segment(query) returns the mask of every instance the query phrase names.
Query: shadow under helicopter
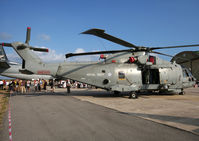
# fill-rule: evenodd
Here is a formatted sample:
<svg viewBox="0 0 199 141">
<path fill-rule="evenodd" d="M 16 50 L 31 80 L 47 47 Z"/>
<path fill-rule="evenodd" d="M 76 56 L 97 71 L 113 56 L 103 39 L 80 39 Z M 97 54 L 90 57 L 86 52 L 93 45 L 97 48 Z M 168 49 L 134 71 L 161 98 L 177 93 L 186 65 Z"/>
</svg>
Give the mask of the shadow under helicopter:
<svg viewBox="0 0 199 141">
<path fill-rule="evenodd" d="M 72 89 L 70 93 L 67 93 L 67 90 L 63 91 L 63 90 L 60 92 L 42 92 L 44 91 L 39 92 L 35 92 L 19 93 L 13 93 L 12 96 L 18 95 L 31 96 L 91 96 L 97 98 L 110 97 L 110 98 L 114 97 L 118 97 L 127 98 L 128 95 L 129 97 L 129 92 L 116 93 L 116 94 L 112 92 L 105 91 L 93 90 L 86 89 L 84 90 L 75 90 L 73 91 Z M 139 95 L 140 96 L 143 98 L 151 98 L 146 96 L 166 96 L 177 95 L 174 93 L 162 93 L 160 94 L 156 92 L 140 92 Z"/>
</svg>

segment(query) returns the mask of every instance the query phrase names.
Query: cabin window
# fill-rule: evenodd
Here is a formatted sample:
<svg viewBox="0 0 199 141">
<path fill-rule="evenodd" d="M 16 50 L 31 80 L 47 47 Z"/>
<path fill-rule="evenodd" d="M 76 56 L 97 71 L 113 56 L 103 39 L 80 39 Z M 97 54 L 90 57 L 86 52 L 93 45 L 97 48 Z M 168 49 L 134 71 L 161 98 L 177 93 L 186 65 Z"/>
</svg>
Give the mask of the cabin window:
<svg viewBox="0 0 199 141">
<path fill-rule="evenodd" d="M 118 78 L 121 79 L 125 79 L 125 73 L 123 72 L 118 72 Z"/>
</svg>

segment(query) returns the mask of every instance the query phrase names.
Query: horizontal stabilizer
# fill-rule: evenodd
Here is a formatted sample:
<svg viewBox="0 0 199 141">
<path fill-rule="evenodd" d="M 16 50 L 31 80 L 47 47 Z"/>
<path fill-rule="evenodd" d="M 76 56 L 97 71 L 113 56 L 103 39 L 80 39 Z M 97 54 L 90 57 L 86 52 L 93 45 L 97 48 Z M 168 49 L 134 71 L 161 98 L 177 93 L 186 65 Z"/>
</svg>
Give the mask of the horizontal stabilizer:
<svg viewBox="0 0 199 141">
<path fill-rule="evenodd" d="M 10 66 L 7 61 L 0 61 L 0 68 L 9 68 Z"/>
</svg>

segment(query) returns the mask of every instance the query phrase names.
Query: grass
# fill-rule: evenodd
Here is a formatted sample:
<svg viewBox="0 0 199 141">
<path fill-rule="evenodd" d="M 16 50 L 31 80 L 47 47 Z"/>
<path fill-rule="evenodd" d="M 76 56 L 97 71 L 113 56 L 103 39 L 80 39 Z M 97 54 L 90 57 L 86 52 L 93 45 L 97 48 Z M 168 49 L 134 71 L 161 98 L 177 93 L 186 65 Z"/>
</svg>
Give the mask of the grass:
<svg viewBox="0 0 199 141">
<path fill-rule="evenodd" d="M 8 102 L 9 92 L 7 92 L 4 90 L 0 90 L 0 126 L 2 123 L 3 117 L 5 112 L 6 112 L 8 104 Z"/>
</svg>

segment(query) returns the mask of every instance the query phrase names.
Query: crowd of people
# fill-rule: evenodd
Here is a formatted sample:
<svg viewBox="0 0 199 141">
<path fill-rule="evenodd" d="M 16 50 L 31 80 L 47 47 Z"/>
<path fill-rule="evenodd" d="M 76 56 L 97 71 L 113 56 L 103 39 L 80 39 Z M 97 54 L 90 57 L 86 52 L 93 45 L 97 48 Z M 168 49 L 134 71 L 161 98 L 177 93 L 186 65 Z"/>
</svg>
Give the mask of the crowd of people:
<svg viewBox="0 0 199 141">
<path fill-rule="evenodd" d="M 41 79 L 35 80 L 29 81 L 31 80 L 23 80 L 18 79 L 14 80 L 0 80 L 0 89 L 3 90 L 3 89 L 9 91 L 13 92 L 17 92 L 18 94 L 18 92 L 23 93 L 30 92 L 32 87 L 35 92 L 37 91 L 41 91 L 42 89 L 46 91 L 47 89 L 47 84 L 48 86 L 47 80 Z M 49 82 L 50 82 L 54 80 L 50 80 Z M 34 89 L 33 87 L 34 85 Z M 52 90 L 53 92 L 53 89 Z"/>
<path fill-rule="evenodd" d="M 86 84 L 75 81 L 69 80 L 64 80 L 54 81 L 53 79 L 49 80 L 40 79 L 36 80 L 24 80 L 17 79 L 13 80 L 0 80 L 0 89 L 2 90 L 6 90 L 12 92 L 21 93 L 38 92 L 44 91 L 47 92 L 47 90 L 53 92 L 54 92 L 56 86 L 57 87 L 62 88 L 66 88 L 68 93 L 70 93 L 70 88 L 91 88 L 91 86 Z M 50 87 L 47 87 L 48 86 Z"/>
</svg>

